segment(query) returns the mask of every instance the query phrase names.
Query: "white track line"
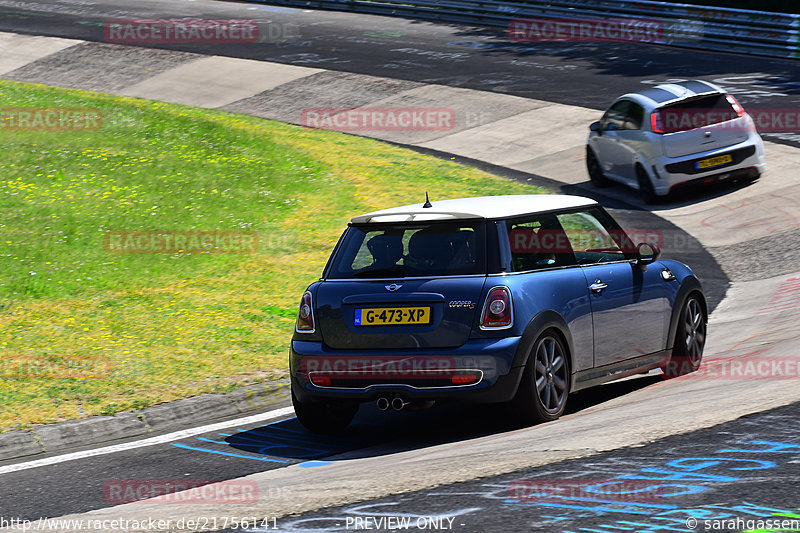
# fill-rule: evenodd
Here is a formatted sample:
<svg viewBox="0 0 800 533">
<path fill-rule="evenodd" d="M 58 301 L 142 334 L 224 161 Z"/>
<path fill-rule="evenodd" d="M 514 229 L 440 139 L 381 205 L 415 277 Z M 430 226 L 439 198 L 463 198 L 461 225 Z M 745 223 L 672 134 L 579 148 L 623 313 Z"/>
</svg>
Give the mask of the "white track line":
<svg viewBox="0 0 800 533">
<path fill-rule="evenodd" d="M 0 467 L 0 474 L 10 473 L 33 468 L 57 464 L 69 461 L 124 451 L 144 447 L 166 443 L 204 433 L 216 431 L 234 426 L 254 423 L 294 414 L 293 407 L 289 406 L 259 414 L 192 428 L 145 439 L 131 442 L 76 452 Z"/>
</svg>

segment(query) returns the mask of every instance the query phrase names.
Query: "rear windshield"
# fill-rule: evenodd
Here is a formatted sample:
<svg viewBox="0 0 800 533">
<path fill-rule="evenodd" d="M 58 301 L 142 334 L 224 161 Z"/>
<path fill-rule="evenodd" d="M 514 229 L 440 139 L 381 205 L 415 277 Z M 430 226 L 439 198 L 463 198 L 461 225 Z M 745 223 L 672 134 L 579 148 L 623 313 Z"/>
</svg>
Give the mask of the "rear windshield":
<svg viewBox="0 0 800 533">
<path fill-rule="evenodd" d="M 352 225 L 343 235 L 341 244 L 330 265 L 326 277 L 334 279 L 371 279 L 486 274 L 486 225 L 484 220 L 458 220 L 460 221 L 386 224 Z"/>
<path fill-rule="evenodd" d="M 657 110 L 657 124 L 664 133 L 675 133 L 729 121 L 738 117 L 737 112 L 725 94 L 716 94 L 683 101 L 663 107 Z"/>
</svg>

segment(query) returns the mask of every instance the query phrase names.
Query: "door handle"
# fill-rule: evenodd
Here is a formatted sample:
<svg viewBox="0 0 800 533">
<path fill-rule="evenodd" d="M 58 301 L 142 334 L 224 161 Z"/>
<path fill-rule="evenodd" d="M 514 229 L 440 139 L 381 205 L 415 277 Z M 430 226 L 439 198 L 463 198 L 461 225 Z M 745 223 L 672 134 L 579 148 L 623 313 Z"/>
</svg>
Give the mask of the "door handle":
<svg viewBox="0 0 800 533">
<path fill-rule="evenodd" d="M 601 282 L 601 280 L 597 279 L 596 279 L 594 283 L 589 287 L 592 292 L 600 293 L 601 292 L 605 289 L 607 288 L 607 284 Z"/>
</svg>

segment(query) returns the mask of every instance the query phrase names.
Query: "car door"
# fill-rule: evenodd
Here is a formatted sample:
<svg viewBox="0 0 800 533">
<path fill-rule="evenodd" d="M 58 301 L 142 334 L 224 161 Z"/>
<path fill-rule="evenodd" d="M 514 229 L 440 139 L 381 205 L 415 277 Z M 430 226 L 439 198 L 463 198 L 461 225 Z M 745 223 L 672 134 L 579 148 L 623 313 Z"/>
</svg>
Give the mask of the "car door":
<svg viewBox="0 0 800 533">
<path fill-rule="evenodd" d="M 619 363 L 632 358 L 657 352 L 664 348 L 665 318 L 668 306 L 666 287 L 657 268 L 649 268 L 645 273 L 635 262 L 635 249 L 613 219 L 600 206 L 596 206 L 558 215 L 559 222 L 567 233 L 577 261 L 584 275 L 591 305 L 594 346 L 594 366 L 599 367 Z"/>
<path fill-rule="evenodd" d="M 642 129 L 642 124 L 644 116 L 644 108 L 638 103 L 631 101 L 626 101 L 627 105 L 623 110 L 624 116 L 622 126 L 614 132 L 617 140 L 614 150 L 615 173 L 626 181 L 635 182 L 637 178 L 635 168 L 636 154 L 641 153 L 647 140 L 646 136 Z"/>
<path fill-rule="evenodd" d="M 601 120 L 602 135 L 593 136 L 593 146 L 600 162 L 605 172 L 624 181 L 631 181 L 636 179 L 633 167 L 634 156 L 638 145 L 644 139 L 641 127 L 644 110 L 639 104 L 629 100 L 620 100 L 610 107 Z"/>
<path fill-rule="evenodd" d="M 624 127 L 625 117 L 625 113 L 628 106 L 628 100 L 622 100 L 613 104 L 605 113 L 600 121 L 601 128 L 597 135 L 591 137 L 591 145 L 605 174 L 616 176 L 618 174 L 619 154 L 619 141 L 618 132 Z"/>
</svg>

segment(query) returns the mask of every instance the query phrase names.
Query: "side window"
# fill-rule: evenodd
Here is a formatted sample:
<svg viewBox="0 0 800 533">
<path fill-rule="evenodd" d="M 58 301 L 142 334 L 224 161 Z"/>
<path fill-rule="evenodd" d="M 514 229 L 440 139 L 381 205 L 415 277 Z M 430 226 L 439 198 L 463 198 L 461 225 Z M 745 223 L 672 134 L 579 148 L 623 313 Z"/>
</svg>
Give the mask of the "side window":
<svg viewBox="0 0 800 533">
<path fill-rule="evenodd" d="M 579 264 L 593 264 L 626 260 L 630 258 L 630 253 L 626 254 L 626 250 L 630 251 L 623 233 L 603 211 L 594 208 L 581 211 L 557 215 L 558 220 L 563 227 Z"/>
<path fill-rule="evenodd" d="M 641 129 L 644 116 L 644 108 L 640 105 L 634 102 L 627 100 L 623 100 L 616 103 L 607 111 L 602 120 L 604 129 L 607 128 L 608 124 L 613 124 L 615 129 L 620 130 L 636 130 Z"/>
<path fill-rule="evenodd" d="M 511 220 L 506 223 L 511 254 L 511 261 L 512 271 L 516 272 L 545 269 L 549 268 L 574 265 L 575 261 L 571 245 L 567 235 L 562 228 L 555 215 L 548 214 Z"/>
<path fill-rule="evenodd" d="M 624 129 L 625 125 L 626 115 L 629 104 L 629 102 L 625 100 L 613 104 L 606 112 L 601 121 L 602 128 L 607 130 L 610 125 L 613 125 L 613 129 L 618 129 L 616 130 Z"/>
<path fill-rule="evenodd" d="M 629 102 L 629 105 L 626 114 L 624 129 L 633 130 L 637 130 L 641 129 L 644 115 L 644 108 L 640 105 L 634 102 Z"/>
</svg>

